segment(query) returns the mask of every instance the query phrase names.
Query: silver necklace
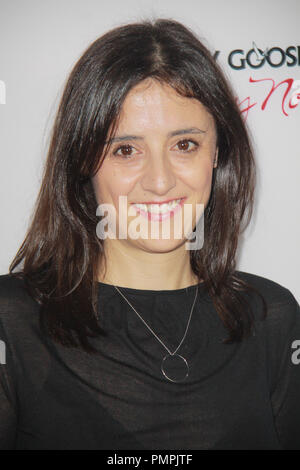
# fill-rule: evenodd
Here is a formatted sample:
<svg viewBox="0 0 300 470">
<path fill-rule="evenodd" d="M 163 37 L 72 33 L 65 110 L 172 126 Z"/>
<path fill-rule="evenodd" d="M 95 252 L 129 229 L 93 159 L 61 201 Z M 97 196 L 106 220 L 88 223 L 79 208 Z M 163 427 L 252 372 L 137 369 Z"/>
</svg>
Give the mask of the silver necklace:
<svg viewBox="0 0 300 470">
<path fill-rule="evenodd" d="M 190 313 L 188 321 L 184 335 L 178 346 L 174 352 L 171 352 L 169 349 L 155 333 L 131 304 L 128 300 L 119 289 L 116 285 L 115 288 L 126 301 L 138 316 L 145 325 L 161 344 L 167 351 L 169 353 L 163 357 L 161 364 L 161 370 L 163 374 L 169 381 L 176 382 L 181 382 L 185 380 L 188 376 L 189 372 L 189 368 L 187 360 L 177 352 L 184 340 L 186 336 L 188 330 L 194 307 L 198 293 L 198 284 L 197 286 L 196 293 Z"/>
</svg>

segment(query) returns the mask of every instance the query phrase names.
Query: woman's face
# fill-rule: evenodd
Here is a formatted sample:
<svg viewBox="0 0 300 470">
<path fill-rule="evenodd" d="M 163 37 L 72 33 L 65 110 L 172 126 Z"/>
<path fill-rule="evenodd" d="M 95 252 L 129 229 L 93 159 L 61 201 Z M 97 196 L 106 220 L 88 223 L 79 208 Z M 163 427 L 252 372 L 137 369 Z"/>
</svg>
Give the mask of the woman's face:
<svg viewBox="0 0 300 470">
<path fill-rule="evenodd" d="M 117 239 L 120 227 L 124 235 L 125 224 L 140 233 L 139 238 L 132 236 L 132 231 L 127 231 L 122 243 L 128 243 L 147 251 L 165 252 L 176 249 L 186 241 L 183 212 L 188 204 L 192 204 L 192 221 L 189 217 L 186 222 L 192 231 L 200 217 L 196 212 L 196 204 L 203 204 L 202 208 L 207 205 L 210 195 L 213 168 L 217 165 L 216 130 L 213 118 L 198 100 L 179 96 L 172 87 L 152 79 L 146 79 L 129 92 L 123 104 L 118 125 L 109 150 L 98 172 L 92 179 L 98 204 L 109 203 L 113 205 L 116 211 Z M 127 196 L 127 204 L 119 209 L 119 196 Z M 128 210 L 132 205 L 136 210 L 135 215 L 128 214 Z M 137 216 L 142 223 L 138 226 L 131 222 L 138 221 Z M 166 230 L 167 238 L 163 238 L 162 230 Z M 159 236 L 154 237 L 155 230 L 159 230 Z M 168 205 L 162 206 L 163 201 Z M 178 238 L 180 231 L 182 236 Z"/>
</svg>

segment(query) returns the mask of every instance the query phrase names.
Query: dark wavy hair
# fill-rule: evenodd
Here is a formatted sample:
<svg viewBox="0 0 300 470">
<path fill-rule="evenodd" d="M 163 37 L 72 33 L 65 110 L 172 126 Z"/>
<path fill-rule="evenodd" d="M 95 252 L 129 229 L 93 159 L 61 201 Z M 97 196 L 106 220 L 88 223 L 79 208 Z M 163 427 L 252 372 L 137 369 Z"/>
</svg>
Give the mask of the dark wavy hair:
<svg viewBox="0 0 300 470">
<path fill-rule="evenodd" d="M 189 28 L 172 19 L 145 20 L 138 23 L 122 25 L 109 31 L 91 44 L 75 65 L 66 83 L 53 128 L 41 186 L 27 234 L 9 268 L 10 274 L 22 278 L 30 294 L 40 305 L 40 325 L 54 340 L 66 346 L 78 347 L 90 353 L 97 352 L 88 339 L 105 333 L 99 322 L 97 311 L 100 307 L 97 296 L 97 272 L 100 258 L 106 260 L 102 241 L 96 236 L 96 226 L 99 221 L 96 215 L 97 202 L 91 181 L 106 155 L 105 142 L 114 135 L 122 104 L 129 91 L 137 84 L 149 77 L 171 86 L 181 95 L 199 100 L 214 118 L 217 130 L 218 166 L 213 171 L 211 195 L 204 214 L 205 242 L 201 250 L 190 250 L 191 268 L 200 280 L 204 280 L 207 291 L 229 335 L 225 343 L 240 341 L 252 332 L 254 318 L 247 293 L 256 289 L 237 276 L 235 261 L 239 235 L 248 225 L 252 213 L 255 182 L 255 165 L 251 147 L 243 119 L 232 92 L 222 72 L 209 51 Z M 266 314 L 266 304 L 261 294 L 256 291 L 262 298 Z M 19 266 L 18 272 L 12 272 Z"/>
</svg>

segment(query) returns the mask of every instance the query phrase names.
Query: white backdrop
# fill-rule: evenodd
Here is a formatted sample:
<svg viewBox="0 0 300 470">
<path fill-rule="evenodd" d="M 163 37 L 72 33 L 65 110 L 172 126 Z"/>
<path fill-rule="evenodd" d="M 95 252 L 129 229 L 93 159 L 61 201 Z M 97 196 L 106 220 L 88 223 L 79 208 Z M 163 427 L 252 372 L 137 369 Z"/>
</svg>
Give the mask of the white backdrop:
<svg viewBox="0 0 300 470">
<path fill-rule="evenodd" d="M 300 80 L 300 36 L 299 32 L 300 0 L 226 0 L 163 0 L 16 0 L 0 0 L 0 207 L 1 211 L 0 252 L 0 273 L 7 273 L 9 264 L 23 240 L 41 180 L 41 174 L 53 117 L 68 73 L 87 46 L 107 30 L 125 23 L 153 17 L 173 18 L 182 22 L 194 30 L 213 53 L 218 50 L 217 59 L 234 86 L 235 93 L 254 141 L 259 177 L 256 196 L 256 207 L 253 219 L 242 240 L 239 251 L 238 268 L 269 278 L 289 288 L 300 301 L 299 268 L 300 213 L 299 192 L 300 159 L 299 151 L 300 117 Z M 270 90 L 287 79 L 268 97 Z"/>
</svg>

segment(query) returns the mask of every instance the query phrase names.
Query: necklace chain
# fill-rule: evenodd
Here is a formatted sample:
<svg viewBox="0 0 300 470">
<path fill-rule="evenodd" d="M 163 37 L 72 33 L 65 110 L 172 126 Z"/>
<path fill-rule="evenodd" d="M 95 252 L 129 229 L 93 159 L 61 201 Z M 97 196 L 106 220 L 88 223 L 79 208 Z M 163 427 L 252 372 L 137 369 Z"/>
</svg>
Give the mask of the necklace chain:
<svg viewBox="0 0 300 470">
<path fill-rule="evenodd" d="M 174 356 L 180 347 L 184 340 L 186 336 L 189 326 L 193 311 L 196 300 L 198 293 L 198 286 L 197 284 L 196 292 L 192 307 L 190 313 L 188 322 L 186 328 L 185 332 L 182 339 L 174 352 L 172 353 L 169 349 L 155 333 L 145 321 L 132 305 L 119 289 L 116 285 L 115 288 L 126 301 L 129 305 L 135 312 L 141 320 L 145 325 L 151 332 L 167 351 L 171 356 Z"/>
</svg>

